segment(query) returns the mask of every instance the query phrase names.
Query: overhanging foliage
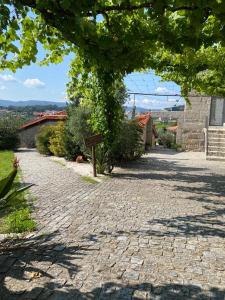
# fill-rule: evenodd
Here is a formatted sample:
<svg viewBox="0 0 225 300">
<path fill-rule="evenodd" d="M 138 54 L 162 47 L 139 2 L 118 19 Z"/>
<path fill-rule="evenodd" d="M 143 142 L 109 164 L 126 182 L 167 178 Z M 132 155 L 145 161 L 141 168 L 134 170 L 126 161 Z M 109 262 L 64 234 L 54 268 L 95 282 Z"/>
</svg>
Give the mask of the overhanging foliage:
<svg viewBox="0 0 225 300">
<path fill-rule="evenodd" d="M 225 8 L 224 1 L 218 0 L 198 0 L 194 1 L 180 0 L 96 0 L 2 0 L 0 4 L 0 69 L 10 69 L 14 71 L 18 68 L 36 61 L 39 43 L 41 43 L 46 51 L 46 56 L 41 63 L 57 63 L 63 60 L 63 56 L 71 52 L 79 53 L 84 69 L 89 70 L 94 67 L 94 72 L 99 73 L 107 86 L 105 76 L 110 73 L 113 78 L 120 77 L 135 70 L 153 69 L 164 78 L 172 80 L 181 86 L 183 94 L 187 95 L 188 91 L 193 88 L 200 92 L 225 96 L 225 65 L 224 61 L 225 53 Z"/>
</svg>

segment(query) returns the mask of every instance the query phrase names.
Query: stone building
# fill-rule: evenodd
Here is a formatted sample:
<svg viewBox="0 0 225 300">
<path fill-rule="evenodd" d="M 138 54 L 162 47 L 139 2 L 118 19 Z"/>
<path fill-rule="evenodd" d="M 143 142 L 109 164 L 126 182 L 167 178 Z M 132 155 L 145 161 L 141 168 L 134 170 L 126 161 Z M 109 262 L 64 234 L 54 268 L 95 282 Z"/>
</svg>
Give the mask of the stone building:
<svg viewBox="0 0 225 300">
<path fill-rule="evenodd" d="M 66 120 L 67 116 L 66 112 L 58 112 L 54 114 L 41 114 L 41 116 L 29 122 L 24 124 L 20 129 L 20 146 L 24 148 L 31 148 L 35 147 L 35 138 L 38 132 L 42 126 L 49 125 L 53 124 L 59 121 L 63 121 Z M 150 147 L 155 144 L 155 140 L 157 136 L 155 128 L 152 121 L 151 115 L 152 114 L 148 113 L 146 114 L 142 114 L 137 116 L 136 118 L 140 127 L 143 129 L 143 142 L 146 150 Z"/>
<path fill-rule="evenodd" d="M 182 145 L 182 148 L 186 150 L 199 151 L 206 151 L 206 158 L 210 160 L 225 160 L 225 99 L 220 97 L 202 96 L 192 93 L 189 98 L 191 105 L 186 105 L 183 116 L 178 119 L 177 139 L 177 143 Z"/>
<path fill-rule="evenodd" d="M 177 127 L 172 128 L 176 131 L 176 143 L 181 145 L 184 150 L 195 151 L 205 151 L 207 159 L 220 160 L 225 160 L 225 99 L 220 97 L 202 96 L 196 93 L 192 92 L 189 96 L 190 105 L 186 104 L 184 111 L 169 111 L 153 112 L 151 113 L 153 118 L 157 118 L 177 120 Z"/>
<path fill-rule="evenodd" d="M 182 145 L 182 148 L 186 150 L 197 151 L 204 151 L 205 147 L 205 136 L 204 129 L 207 125 L 209 121 L 210 113 L 211 101 L 212 97 L 199 96 L 199 95 L 192 93 L 189 97 L 190 105 L 186 104 L 185 109 L 182 116 L 178 119 L 177 138 L 177 143 Z"/>
<path fill-rule="evenodd" d="M 42 116 L 24 124 L 20 129 L 19 131 L 20 141 L 20 146 L 24 148 L 34 148 L 35 146 L 35 138 L 38 132 L 42 126 L 55 124 L 57 122 L 66 120 L 67 117 L 65 112 L 59 112 L 56 114 L 51 115 L 45 114 Z"/>
<path fill-rule="evenodd" d="M 155 145 L 155 139 L 157 138 L 157 134 L 155 128 L 153 124 L 153 119 L 152 121 L 151 113 L 147 113 L 145 114 L 141 114 L 136 116 L 136 118 L 140 127 L 143 128 L 143 141 L 145 149 L 146 150 Z"/>
</svg>

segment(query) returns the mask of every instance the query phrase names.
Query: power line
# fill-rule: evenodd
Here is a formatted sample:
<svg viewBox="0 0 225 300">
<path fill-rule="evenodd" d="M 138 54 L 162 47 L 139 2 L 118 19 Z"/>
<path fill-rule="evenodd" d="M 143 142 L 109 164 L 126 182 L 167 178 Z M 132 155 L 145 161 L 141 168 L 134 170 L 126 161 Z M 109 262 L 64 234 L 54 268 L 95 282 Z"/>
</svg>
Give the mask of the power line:
<svg viewBox="0 0 225 300">
<path fill-rule="evenodd" d="M 128 90 L 128 94 L 133 95 L 149 96 L 154 96 L 169 97 L 169 96 L 176 97 L 184 97 L 180 94 L 165 94 L 149 93 L 145 93 L 133 92 L 129 92 Z M 208 97 L 210 96 L 204 95 L 190 95 L 190 97 Z"/>
</svg>

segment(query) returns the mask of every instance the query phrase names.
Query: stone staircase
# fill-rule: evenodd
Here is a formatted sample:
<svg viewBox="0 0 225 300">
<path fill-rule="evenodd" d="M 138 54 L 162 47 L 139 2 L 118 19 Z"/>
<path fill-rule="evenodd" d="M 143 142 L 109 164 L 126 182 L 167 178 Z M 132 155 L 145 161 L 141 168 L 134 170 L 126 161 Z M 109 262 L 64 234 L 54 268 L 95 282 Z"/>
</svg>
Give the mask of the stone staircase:
<svg viewBox="0 0 225 300">
<path fill-rule="evenodd" d="M 208 150 L 206 155 L 206 159 L 209 160 L 224 161 L 225 163 L 225 128 L 223 127 L 217 127 L 219 128 L 213 127 L 214 128 L 210 127 L 208 129 Z"/>
</svg>

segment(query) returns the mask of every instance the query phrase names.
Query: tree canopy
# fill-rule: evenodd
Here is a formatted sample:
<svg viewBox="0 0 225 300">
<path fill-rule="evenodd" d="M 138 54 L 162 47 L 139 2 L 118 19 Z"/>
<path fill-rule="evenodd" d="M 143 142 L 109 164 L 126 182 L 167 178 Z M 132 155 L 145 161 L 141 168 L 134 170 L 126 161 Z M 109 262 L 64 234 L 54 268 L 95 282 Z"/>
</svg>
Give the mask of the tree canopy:
<svg viewBox="0 0 225 300">
<path fill-rule="evenodd" d="M 71 52 L 75 54 L 75 59 L 71 62 L 69 93 L 73 94 L 72 88 L 76 88 L 78 93 L 76 97 L 83 93 L 82 88 L 86 88 L 88 93 L 93 89 L 94 95 L 90 95 L 94 103 L 95 128 L 105 134 L 109 143 L 115 133 L 121 113 L 121 105 L 117 98 L 116 90 L 118 86 L 122 86 L 122 78 L 131 72 L 152 69 L 166 80 L 172 80 L 180 85 L 184 96 L 192 89 L 208 94 L 225 96 L 225 3 L 221 0 L 167 0 L 24 0 L 0 0 L 0 70 L 6 69 L 15 70 L 36 61 L 39 45 L 45 49 L 45 57 L 41 58 L 40 64 L 57 63 L 62 61 L 64 56 Z M 92 87 L 88 86 L 91 77 Z"/>
<path fill-rule="evenodd" d="M 183 91 L 194 88 L 202 92 L 225 95 L 224 80 L 225 5 L 223 0 L 197 0 L 193 1 L 181 0 L 96 0 L 1 0 L 0 5 L 0 69 L 8 68 L 14 71 L 18 68 L 36 61 L 39 42 L 46 49 L 46 55 L 41 63 L 58 62 L 62 61 L 63 57 L 71 51 L 78 51 L 87 67 L 94 66 L 124 75 L 135 70 L 153 69 L 160 75 L 167 79 L 171 79 L 182 86 Z"/>
</svg>

